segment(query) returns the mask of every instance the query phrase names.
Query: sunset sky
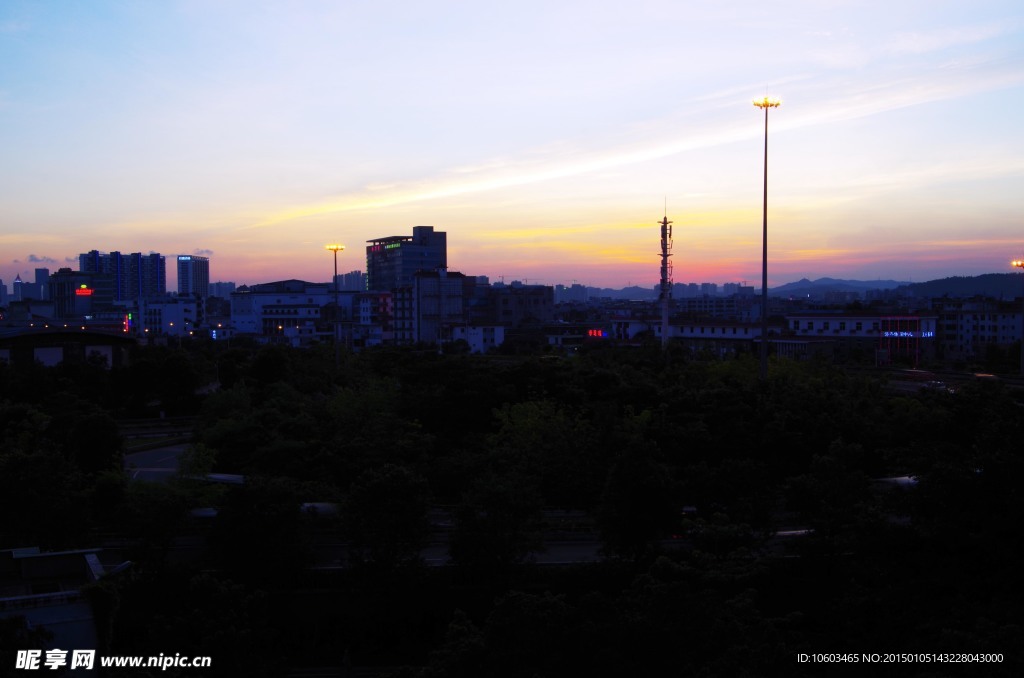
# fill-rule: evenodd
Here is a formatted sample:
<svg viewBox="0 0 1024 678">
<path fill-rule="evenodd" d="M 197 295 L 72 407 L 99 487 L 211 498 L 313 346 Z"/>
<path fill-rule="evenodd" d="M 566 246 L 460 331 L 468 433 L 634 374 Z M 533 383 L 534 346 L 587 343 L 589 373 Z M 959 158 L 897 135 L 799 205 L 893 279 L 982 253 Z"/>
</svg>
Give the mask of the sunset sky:
<svg viewBox="0 0 1024 678">
<path fill-rule="evenodd" d="M 1024 254 L 1024 2 L 786 0 L 773 2 L 603 0 L 262 2 L 251 0 L 31 2 L 3 0 L 0 4 L 0 280 L 32 279 L 36 267 L 77 267 L 77 255 L 90 249 L 166 254 L 169 288 L 175 288 L 175 254 L 210 255 L 212 280 L 252 283 L 292 278 L 326 282 L 334 266 L 326 242 L 345 243 L 339 270 L 365 269 L 365 241 L 430 225 L 448 232 L 450 269 L 497 279 L 619 287 L 657 283 L 659 222 L 665 209 L 675 224 L 674 277 L 677 282 L 760 282 L 763 114 L 750 103 L 753 97 L 779 96 L 784 103 L 769 113 L 769 283 L 775 285 L 806 277 L 918 280 L 1010 270 L 1008 261 Z"/>
</svg>

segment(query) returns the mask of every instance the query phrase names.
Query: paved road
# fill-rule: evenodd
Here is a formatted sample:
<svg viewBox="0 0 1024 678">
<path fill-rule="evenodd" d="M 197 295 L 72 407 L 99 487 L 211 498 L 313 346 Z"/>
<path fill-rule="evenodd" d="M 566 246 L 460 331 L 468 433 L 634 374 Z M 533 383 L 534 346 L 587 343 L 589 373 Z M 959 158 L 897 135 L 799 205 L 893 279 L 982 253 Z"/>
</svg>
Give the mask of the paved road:
<svg viewBox="0 0 1024 678">
<path fill-rule="evenodd" d="M 158 482 L 166 482 L 178 472 L 178 458 L 188 447 L 188 443 L 183 443 L 125 455 L 124 462 L 124 468 L 129 473 L 129 477 L 134 480 L 144 480 Z"/>
</svg>

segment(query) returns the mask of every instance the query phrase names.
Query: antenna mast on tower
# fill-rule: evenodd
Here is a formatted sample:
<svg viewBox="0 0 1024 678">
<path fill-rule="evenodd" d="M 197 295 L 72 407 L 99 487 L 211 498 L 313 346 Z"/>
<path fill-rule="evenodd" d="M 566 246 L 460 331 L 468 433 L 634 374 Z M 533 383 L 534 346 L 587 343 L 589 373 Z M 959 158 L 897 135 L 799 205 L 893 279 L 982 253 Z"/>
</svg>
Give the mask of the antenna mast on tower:
<svg viewBox="0 0 1024 678">
<path fill-rule="evenodd" d="M 669 309 L 671 297 L 672 281 L 672 264 L 670 260 L 672 245 L 672 222 L 667 219 L 667 204 L 666 212 L 660 224 L 661 228 L 661 269 L 659 299 L 661 303 L 661 341 L 663 349 L 667 346 L 669 335 Z"/>
</svg>

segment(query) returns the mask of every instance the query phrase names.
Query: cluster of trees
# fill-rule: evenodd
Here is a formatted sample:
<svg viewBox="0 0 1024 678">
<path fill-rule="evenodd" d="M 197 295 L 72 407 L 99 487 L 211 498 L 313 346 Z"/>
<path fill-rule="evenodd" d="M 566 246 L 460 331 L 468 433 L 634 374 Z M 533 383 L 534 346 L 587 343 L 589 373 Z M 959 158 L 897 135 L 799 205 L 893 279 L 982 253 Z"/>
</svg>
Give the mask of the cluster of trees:
<svg viewBox="0 0 1024 678">
<path fill-rule="evenodd" d="M 133 537 L 137 569 L 112 593 L 117 601 L 110 641 L 122 654 L 159 650 L 170 639 L 244 661 L 254 675 L 273 675 L 286 664 L 337 664 L 340 647 L 351 664 L 413 665 L 399 673 L 428 676 L 656 673 L 669 659 L 681 674 L 765 675 L 780 666 L 798 676 L 797 651 L 1002 651 L 1009 663 L 1020 632 L 1019 521 L 1023 516 L 1022 402 L 999 382 L 969 383 L 956 394 L 934 390 L 911 395 L 887 390 L 883 378 L 811 363 L 774 362 L 767 384 L 758 384 L 753 360 L 695 360 L 653 348 L 597 347 L 575 356 L 473 356 L 387 350 L 345 356 L 336 368 L 332 351 L 236 346 L 226 351 L 143 349 L 129 368 L 113 372 L 38 368 L 28 375 L 0 367 L 0 506 L 8 517 L 30 509 L 30 521 L 3 521 L 6 541 L 56 546 L 87 540 L 93 525 Z M 188 479 L 160 486 L 124 482 L 115 419 L 156 412 L 198 415 L 188 470 L 245 474 L 246 485 L 225 490 Z M 523 565 L 544 544 L 545 510 L 582 511 L 608 559 L 600 563 L 546 569 Z M 308 568 L 326 533 L 346 544 L 347 567 L 327 572 Z M 175 538 L 199 533 L 206 537 L 200 562 L 182 564 L 167 555 Z M 418 556 L 429 540 L 447 541 L 454 568 L 424 568 Z M 302 502 L 330 502 L 341 507 L 337 517 L 303 514 Z M 187 510 L 211 505 L 219 510 L 210 526 L 197 526 Z M 900 487 L 876 479 L 912 474 L 916 484 Z M 783 539 L 776 531 L 806 529 L 804 536 Z M 431 525 L 440 508 L 451 525 Z"/>
<path fill-rule="evenodd" d="M 139 350 L 128 367 L 110 371 L 102 361 L 46 367 L 39 364 L 15 367 L 0 361 L 0 542 L 4 547 L 33 545 L 51 549 L 93 545 L 95 529 L 144 530 L 133 516 L 146 513 L 152 496 L 165 490 L 129 485 L 123 475 L 124 443 L 118 422 L 131 418 L 195 415 L 202 406 L 201 387 L 215 379 L 217 368 L 212 352 L 175 350 L 160 346 Z M 183 496 L 177 499 L 183 508 L 189 501 Z"/>
</svg>

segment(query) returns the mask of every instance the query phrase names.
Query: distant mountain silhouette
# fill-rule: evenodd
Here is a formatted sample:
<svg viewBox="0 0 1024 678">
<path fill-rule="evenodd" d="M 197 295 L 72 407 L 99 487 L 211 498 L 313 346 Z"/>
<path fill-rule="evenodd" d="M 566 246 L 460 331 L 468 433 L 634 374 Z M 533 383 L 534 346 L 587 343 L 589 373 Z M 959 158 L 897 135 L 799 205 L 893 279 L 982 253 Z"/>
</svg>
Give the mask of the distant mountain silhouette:
<svg viewBox="0 0 1024 678">
<path fill-rule="evenodd" d="M 802 297 L 820 297 L 829 292 L 849 292 L 862 293 L 868 290 L 886 290 L 908 285 L 911 283 L 891 280 L 881 280 L 865 281 L 822 278 L 812 281 L 805 278 L 798 281 L 782 285 L 775 288 L 768 288 L 771 294 L 779 296 Z"/>
<path fill-rule="evenodd" d="M 970 277 L 959 276 L 925 282 L 915 283 L 890 280 L 850 280 L 827 278 L 820 278 L 812 281 L 806 278 L 769 289 L 772 296 L 820 298 L 831 292 L 849 292 L 862 293 L 871 290 L 897 290 L 901 295 L 927 298 L 944 296 L 959 297 L 986 296 L 1010 299 L 1021 296 L 1024 291 L 1024 275 L 1012 272 L 986 274 Z M 587 287 L 589 298 L 607 298 L 623 300 L 652 300 L 658 297 L 657 287 L 630 286 L 620 289 Z M 680 295 L 677 289 L 675 295 Z"/>
<path fill-rule="evenodd" d="M 909 284 L 900 290 L 910 296 L 933 298 L 947 295 L 953 297 L 963 297 L 984 296 L 1011 299 L 1021 296 L 1024 291 L 1024 275 L 1012 272 L 1006 273 L 993 273 L 976 276 L 958 276 L 925 282 Z"/>
</svg>

